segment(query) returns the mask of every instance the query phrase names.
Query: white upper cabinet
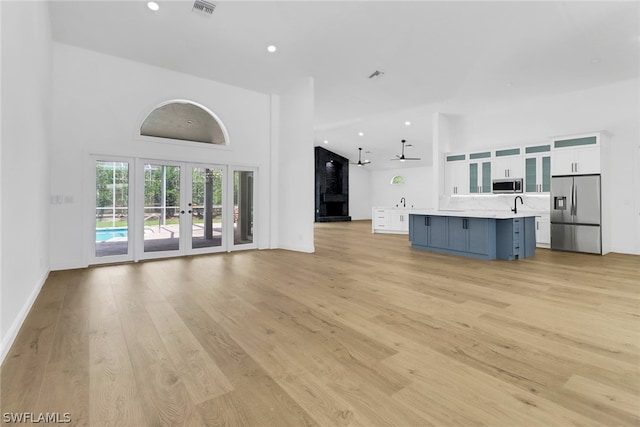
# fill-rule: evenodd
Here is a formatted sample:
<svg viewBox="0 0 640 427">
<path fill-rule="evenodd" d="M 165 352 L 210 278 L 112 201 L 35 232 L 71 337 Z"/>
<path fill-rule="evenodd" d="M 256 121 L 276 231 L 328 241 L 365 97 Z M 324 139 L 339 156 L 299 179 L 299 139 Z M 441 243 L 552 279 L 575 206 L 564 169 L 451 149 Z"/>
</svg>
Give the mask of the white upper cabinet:
<svg viewBox="0 0 640 427">
<path fill-rule="evenodd" d="M 493 179 L 518 178 L 524 178 L 524 165 L 520 148 L 511 148 L 509 149 L 503 149 L 495 151 L 492 163 L 492 175 Z"/>
<path fill-rule="evenodd" d="M 530 193 L 549 192 L 551 179 L 551 144 L 526 147 L 524 157 L 525 164 L 524 187 L 525 192 Z"/>
<path fill-rule="evenodd" d="M 468 172 L 468 164 L 466 154 L 460 154 L 458 155 L 449 155 L 445 156 L 444 167 L 445 182 L 444 193 L 450 195 L 468 194 L 469 187 Z"/>
<path fill-rule="evenodd" d="M 553 140 L 552 147 L 551 175 L 597 174 L 601 172 L 600 151 L 600 146 L 599 135 L 591 135 L 572 138 Z"/>
<path fill-rule="evenodd" d="M 491 183 L 492 177 L 491 171 L 492 167 L 491 158 L 491 154 L 490 150 L 485 152 L 471 153 L 469 156 L 469 183 L 468 192 L 472 194 L 492 193 L 492 187 Z"/>
</svg>

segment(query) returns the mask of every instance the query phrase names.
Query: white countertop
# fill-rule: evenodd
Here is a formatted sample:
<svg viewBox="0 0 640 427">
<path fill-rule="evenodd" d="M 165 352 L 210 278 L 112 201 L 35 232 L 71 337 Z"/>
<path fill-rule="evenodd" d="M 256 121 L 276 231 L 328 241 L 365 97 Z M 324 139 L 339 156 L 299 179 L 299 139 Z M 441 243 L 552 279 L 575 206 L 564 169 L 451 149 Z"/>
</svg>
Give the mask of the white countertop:
<svg viewBox="0 0 640 427">
<path fill-rule="evenodd" d="M 540 215 L 532 212 L 520 212 L 516 214 L 512 212 L 491 211 L 469 210 L 445 210 L 423 209 L 411 209 L 409 214 L 430 215 L 439 216 L 463 217 L 478 218 L 507 219 L 541 216 Z"/>
</svg>

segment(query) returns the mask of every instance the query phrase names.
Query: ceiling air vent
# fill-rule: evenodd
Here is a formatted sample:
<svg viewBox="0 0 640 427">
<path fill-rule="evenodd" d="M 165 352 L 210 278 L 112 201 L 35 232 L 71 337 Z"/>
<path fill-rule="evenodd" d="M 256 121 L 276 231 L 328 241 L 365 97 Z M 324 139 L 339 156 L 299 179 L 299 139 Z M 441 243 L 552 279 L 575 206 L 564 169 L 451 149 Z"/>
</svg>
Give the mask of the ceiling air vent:
<svg viewBox="0 0 640 427">
<path fill-rule="evenodd" d="M 215 4 L 202 0 L 196 0 L 193 6 L 192 11 L 199 14 L 207 16 L 211 16 L 216 6 Z"/>
</svg>

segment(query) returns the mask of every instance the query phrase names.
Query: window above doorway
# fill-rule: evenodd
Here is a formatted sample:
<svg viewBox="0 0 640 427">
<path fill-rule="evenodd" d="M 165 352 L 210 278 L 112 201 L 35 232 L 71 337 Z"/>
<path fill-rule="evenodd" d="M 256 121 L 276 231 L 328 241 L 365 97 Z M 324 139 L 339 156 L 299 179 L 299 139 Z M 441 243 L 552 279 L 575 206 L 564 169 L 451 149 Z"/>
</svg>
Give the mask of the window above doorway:
<svg viewBox="0 0 640 427">
<path fill-rule="evenodd" d="M 204 107 L 188 100 L 174 100 L 162 104 L 155 108 L 144 120 L 140 129 L 140 134 L 146 136 L 217 145 L 223 146 L 228 144 L 228 138 L 226 130 L 215 114 Z"/>
</svg>

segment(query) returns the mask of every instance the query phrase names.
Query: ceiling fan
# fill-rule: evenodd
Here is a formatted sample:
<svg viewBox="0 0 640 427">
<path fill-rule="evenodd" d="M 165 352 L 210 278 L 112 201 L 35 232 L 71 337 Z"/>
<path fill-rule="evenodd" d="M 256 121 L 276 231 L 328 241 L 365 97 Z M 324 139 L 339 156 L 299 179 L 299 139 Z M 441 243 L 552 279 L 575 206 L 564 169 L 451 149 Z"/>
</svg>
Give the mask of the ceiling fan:
<svg viewBox="0 0 640 427">
<path fill-rule="evenodd" d="M 359 166 L 364 166 L 371 163 L 369 160 L 361 161 L 362 148 L 358 148 L 359 152 L 358 157 L 358 162 L 356 163 L 350 163 L 361 167 Z"/>
<path fill-rule="evenodd" d="M 403 139 L 401 142 L 402 144 L 402 151 L 400 156 L 396 155 L 396 158 L 389 160 L 398 160 L 402 162 L 403 162 L 406 160 L 421 160 L 420 158 L 412 157 L 405 157 L 404 152 L 404 151 L 406 140 Z"/>
</svg>

